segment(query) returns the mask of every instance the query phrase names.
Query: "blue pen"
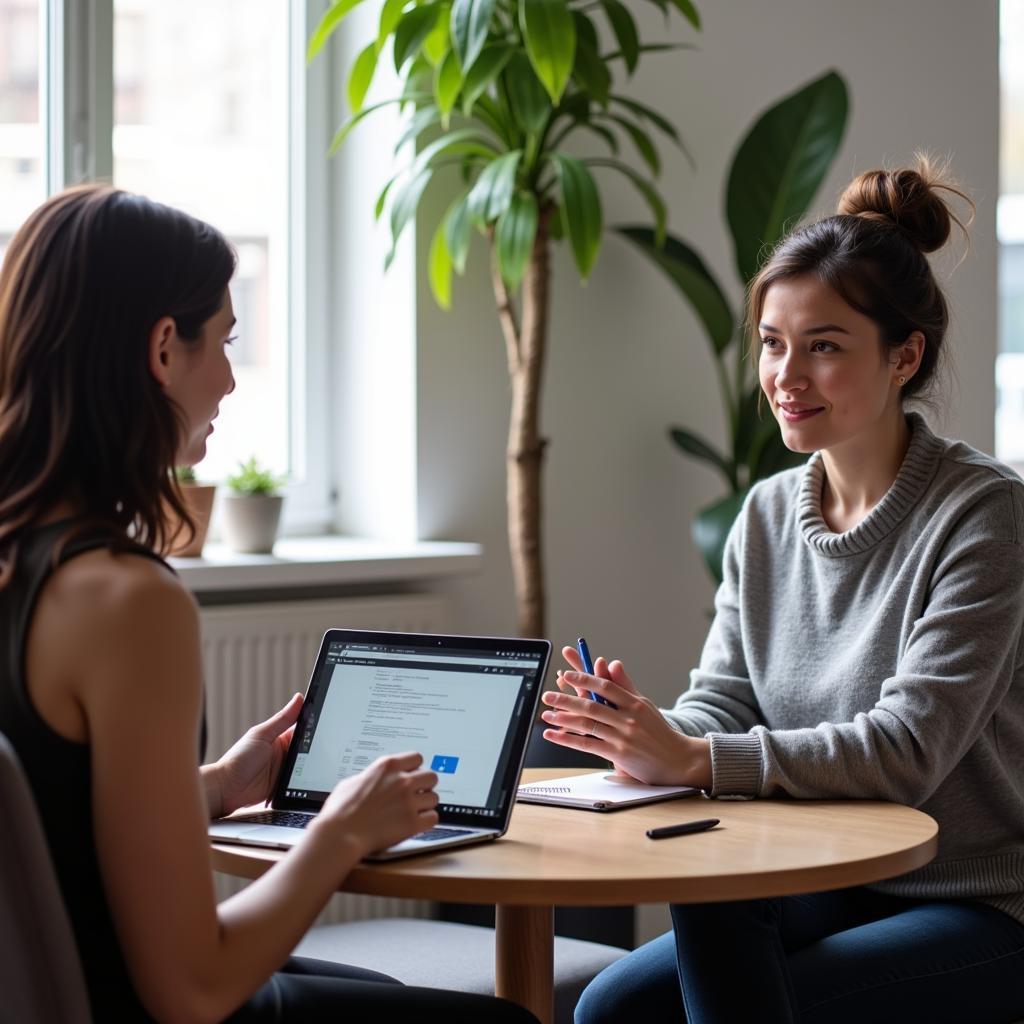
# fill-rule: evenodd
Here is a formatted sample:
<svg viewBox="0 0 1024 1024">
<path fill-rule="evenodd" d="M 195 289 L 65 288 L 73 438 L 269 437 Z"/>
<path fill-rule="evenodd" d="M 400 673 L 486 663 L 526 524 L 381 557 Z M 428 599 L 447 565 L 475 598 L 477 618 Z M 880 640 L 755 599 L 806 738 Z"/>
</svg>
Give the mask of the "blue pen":
<svg viewBox="0 0 1024 1024">
<path fill-rule="evenodd" d="M 576 644 L 583 666 L 585 672 L 591 675 L 595 674 L 593 664 L 587 643 L 585 637 L 579 637 Z M 612 702 L 607 700 L 597 693 L 591 691 L 587 691 L 590 698 L 599 703 L 604 704 L 616 710 L 617 706 Z"/>
</svg>

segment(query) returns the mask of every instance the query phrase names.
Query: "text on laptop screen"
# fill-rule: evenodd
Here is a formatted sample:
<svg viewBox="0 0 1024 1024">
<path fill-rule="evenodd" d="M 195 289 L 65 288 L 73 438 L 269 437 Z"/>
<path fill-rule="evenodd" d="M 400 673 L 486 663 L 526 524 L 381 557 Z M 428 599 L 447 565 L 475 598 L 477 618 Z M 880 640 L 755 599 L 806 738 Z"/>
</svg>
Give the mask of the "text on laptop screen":
<svg viewBox="0 0 1024 1024">
<path fill-rule="evenodd" d="M 538 661 L 535 656 L 513 651 L 440 651 L 435 647 L 397 646 L 342 642 L 330 644 L 320 671 L 307 692 L 305 724 L 286 792 L 287 797 L 324 799 L 337 782 L 362 770 L 381 755 L 418 750 L 426 766 L 438 774 L 436 791 L 442 807 L 455 810 L 495 807 L 498 802 L 502 765 L 524 707 L 529 708 Z"/>
</svg>

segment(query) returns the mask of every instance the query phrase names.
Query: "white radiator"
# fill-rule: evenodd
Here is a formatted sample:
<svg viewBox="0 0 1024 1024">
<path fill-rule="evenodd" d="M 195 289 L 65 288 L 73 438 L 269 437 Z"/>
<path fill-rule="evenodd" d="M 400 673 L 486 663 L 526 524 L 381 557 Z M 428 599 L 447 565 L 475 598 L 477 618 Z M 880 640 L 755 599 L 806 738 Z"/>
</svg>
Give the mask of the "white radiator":
<svg viewBox="0 0 1024 1024">
<path fill-rule="evenodd" d="M 296 692 L 304 692 L 325 630 L 338 627 L 419 632 L 443 632 L 449 627 L 445 601 L 436 595 L 399 595 L 327 600 L 262 603 L 206 608 L 201 610 L 208 735 L 206 761 L 214 761 L 251 725 L 264 720 L 280 708 Z M 433 906 L 427 902 L 341 894 L 332 898 L 317 922 L 322 923 L 378 917 L 429 917 Z M 217 875 L 217 897 L 222 900 L 247 884 L 239 879 Z"/>
</svg>

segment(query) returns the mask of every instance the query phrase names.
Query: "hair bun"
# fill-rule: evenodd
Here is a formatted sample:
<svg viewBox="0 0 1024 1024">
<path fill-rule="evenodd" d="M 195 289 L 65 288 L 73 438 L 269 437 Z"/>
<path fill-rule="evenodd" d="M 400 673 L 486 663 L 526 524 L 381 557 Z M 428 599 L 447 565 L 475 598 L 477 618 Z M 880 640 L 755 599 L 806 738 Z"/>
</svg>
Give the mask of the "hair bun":
<svg viewBox="0 0 1024 1024">
<path fill-rule="evenodd" d="M 918 155 L 915 167 L 892 170 L 873 170 L 861 174 L 846 187 L 838 206 L 838 213 L 858 216 L 891 223 L 898 228 L 924 253 L 930 253 L 942 247 L 949 238 L 953 221 L 965 228 L 939 191 L 959 196 L 972 206 L 969 197 L 945 178 L 945 168 L 937 167 L 926 156 Z"/>
</svg>

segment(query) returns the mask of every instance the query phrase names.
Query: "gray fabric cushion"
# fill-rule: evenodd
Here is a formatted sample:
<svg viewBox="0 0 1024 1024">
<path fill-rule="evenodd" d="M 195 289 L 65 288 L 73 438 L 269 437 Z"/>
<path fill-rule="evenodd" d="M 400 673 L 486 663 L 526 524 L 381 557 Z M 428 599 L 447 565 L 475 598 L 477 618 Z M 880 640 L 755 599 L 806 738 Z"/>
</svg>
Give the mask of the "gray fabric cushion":
<svg viewBox="0 0 1024 1024">
<path fill-rule="evenodd" d="M 486 994 L 494 994 L 495 935 L 492 929 L 456 923 L 417 919 L 377 919 L 320 926 L 312 929 L 294 951 L 298 955 L 333 961 L 380 971 L 407 984 Z M 575 939 L 556 937 L 554 947 L 554 1024 L 571 1024 L 574 1007 L 583 989 L 598 972 L 628 952 L 619 948 Z"/>
</svg>

